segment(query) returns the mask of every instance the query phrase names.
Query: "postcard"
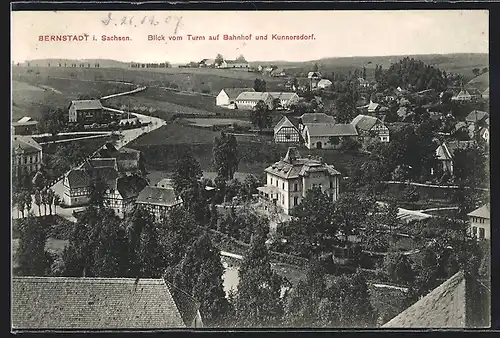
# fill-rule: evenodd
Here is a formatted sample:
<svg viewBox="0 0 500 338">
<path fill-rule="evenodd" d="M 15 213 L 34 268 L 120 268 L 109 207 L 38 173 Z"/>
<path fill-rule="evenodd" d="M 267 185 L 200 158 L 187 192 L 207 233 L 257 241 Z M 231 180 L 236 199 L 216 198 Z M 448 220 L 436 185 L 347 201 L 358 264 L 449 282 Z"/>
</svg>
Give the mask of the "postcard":
<svg viewBox="0 0 500 338">
<path fill-rule="evenodd" d="M 489 166 L 489 16 L 486 10 L 254 11 L 118 10 L 12 11 L 11 59 L 12 279 L 12 331 L 178 330 L 259 328 L 402 329 L 443 329 L 488 328 L 491 324 L 491 242 Z"/>
</svg>

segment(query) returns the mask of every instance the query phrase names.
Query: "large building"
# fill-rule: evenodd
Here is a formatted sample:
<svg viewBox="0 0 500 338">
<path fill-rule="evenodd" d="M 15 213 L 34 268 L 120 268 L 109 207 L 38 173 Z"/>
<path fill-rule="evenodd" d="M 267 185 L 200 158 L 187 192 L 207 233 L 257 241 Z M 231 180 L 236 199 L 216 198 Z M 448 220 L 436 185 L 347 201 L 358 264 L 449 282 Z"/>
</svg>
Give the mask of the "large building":
<svg viewBox="0 0 500 338">
<path fill-rule="evenodd" d="M 469 233 L 475 238 L 482 240 L 485 239 L 491 239 L 490 211 L 490 204 L 486 204 L 468 214 L 470 225 Z"/>
<path fill-rule="evenodd" d="M 75 100 L 70 103 L 69 109 L 69 123 L 76 123 L 86 125 L 97 123 L 105 123 L 110 122 L 110 113 L 105 111 L 104 108 L 99 100 Z"/>
<path fill-rule="evenodd" d="M 30 117 L 23 117 L 16 122 L 12 122 L 12 128 L 15 135 L 31 135 L 36 133 L 37 129 L 38 122 L 34 120 Z"/>
<path fill-rule="evenodd" d="M 263 101 L 266 105 L 269 111 L 274 109 L 273 103 L 274 97 L 270 93 L 264 92 L 243 92 L 238 95 L 235 101 L 235 103 L 238 109 L 247 109 L 252 110 L 259 101 Z"/>
<path fill-rule="evenodd" d="M 300 116 L 299 130 L 304 141 L 305 146 L 309 149 L 335 149 L 340 147 L 342 138 L 354 138 L 358 136 L 355 126 L 351 124 L 336 124 L 334 117 L 323 113 L 307 113 Z"/>
<path fill-rule="evenodd" d="M 14 175 L 21 174 L 28 174 L 33 173 L 40 169 L 42 162 L 42 146 L 35 141 L 31 136 L 27 136 L 12 135 L 12 142 L 11 152 L 12 164 L 12 172 Z"/>
<path fill-rule="evenodd" d="M 219 68 L 227 69 L 230 68 L 249 68 L 250 66 L 248 62 L 244 60 L 224 60 L 216 67 Z"/>
<path fill-rule="evenodd" d="M 224 107 L 227 106 L 234 104 L 237 98 L 241 93 L 246 92 L 254 92 L 256 91 L 252 88 L 225 88 L 220 91 L 216 98 L 216 105 Z"/>
<path fill-rule="evenodd" d="M 125 330 L 129 329 L 158 330 L 192 328 L 202 328 L 203 324 L 199 308 L 199 303 L 191 297 L 177 289 L 163 279 L 63 277 L 12 277 L 12 326 L 14 330 Z"/>
<path fill-rule="evenodd" d="M 140 207 L 151 212 L 154 216 L 156 221 L 162 222 L 170 210 L 178 206 L 182 205 L 183 202 L 181 198 L 176 196 L 173 188 L 168 186 L 160 187 L 162 186 L 148 186 L 143 189 L 139 195 L 136 200 L 136 204 Z"/>
<path fill-rule="evenodd" d="M 296 93 L 292 92 L 269 92 L 269 93 L 273 98 L 273 100 L 278 100 L 282 108 L 287 109 L 298 102 L 300 98 Z"/>
<path fill-rule="evenodd" d="M 341 174 L 333 166 L 325 163 L 321 159 L 307 158 L 302 158 L 296 148 L 290 147 L 284 159 L 277 162 L 265 169 L 266 177 L 266 185 L 258 188 L 259 194 L 261 197 L 272 202 L 281 208 L 285 214 L 289 215 L 291 210 L 301 202 L 311 188 L 318 187 L 335 201 L 338 199 Z"/>
</svg>

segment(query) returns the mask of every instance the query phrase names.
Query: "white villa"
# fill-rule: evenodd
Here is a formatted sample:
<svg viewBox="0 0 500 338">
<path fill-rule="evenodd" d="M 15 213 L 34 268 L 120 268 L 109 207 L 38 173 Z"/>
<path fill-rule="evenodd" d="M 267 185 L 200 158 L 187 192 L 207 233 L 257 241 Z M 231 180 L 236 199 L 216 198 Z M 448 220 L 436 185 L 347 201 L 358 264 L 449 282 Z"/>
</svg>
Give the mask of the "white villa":
<svg viewBox="0 0 500 338">
<path fill-rule="evenodd" d="M 281 208 L 284 214 L 289 215 L 294 206 L 298 205 L 306 195 L 307 191 L 314 187 L 318 187 L 335 201 L 336 201 L 339 195 L 339 190 L 341 174 L 331 165 L 324 163 L 322 159 L 308 158 L 302 158 L 295 147 L 290 147 L 287 152 L 286 157 L 265 169 L 266 177 L 267 175 L 266 185 L 258 188 L 259 194 L 263 199 L 270 201 Z"/>
</svg>

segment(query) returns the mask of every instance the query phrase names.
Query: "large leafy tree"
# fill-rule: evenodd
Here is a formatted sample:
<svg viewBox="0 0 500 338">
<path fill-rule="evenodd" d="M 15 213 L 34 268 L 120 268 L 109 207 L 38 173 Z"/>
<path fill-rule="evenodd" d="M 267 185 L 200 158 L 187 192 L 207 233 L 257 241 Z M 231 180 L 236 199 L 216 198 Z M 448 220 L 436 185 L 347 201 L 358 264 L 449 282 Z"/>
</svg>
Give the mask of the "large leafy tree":
<svg viewBox="0 0 500 338">
<path fill-rule="evenodd" d="M 356 103 L 359 97 L 359 94 L 354 83 L 355 82 L 349 82 L 344 93 L 341 93 L 337 98 L 335 103 L 337 112 L 336 115 L 336 123 L 350 123 L 356 115 Z"/>
<path fill-rule="evenodd" d="M 359 234 L 359 231 L 368 217 L 369 213 L 373 213 L 376 209 L 376 202 L 372 195 L 362 194 L 364 193 L 346 192 L 339 196 L 339 198 L 335 203 L 335 216 L 341 232 L 344 236 L 344 241 L 348 242 L 348 236 Z"/>
<path fill-rule="evenodd" d="M 256 78 L 254 82 L 254 86 L 253 87 L 256 92 L 265 92 L 266 90 L 266 81 L 262 79 Z"/>
<path fill-rule="evenodd" d="M 43 111 L 42 116 L 39 122 L 38 127 L 41 132 L 49 133 L 54 137 L 63 130 L 66 124 L 65 114 L 63 110 L 58 108 L 59 109 L 51 109 Z"/>
<path fill-rule="evenodd" d="M 331 198 L 319 188 L 313 188 L 308 191 L 305 197 L 300 204 L 293 208 L 292 213 L 294 217 L 284 229 L 284 235 L 287 240 L 289 248 L 293 254 L 307 257 L 311 256 L 317 256 L 329 251 L 336 240 L 336 233 L 338 229 L 334 214 L 334 204 Z"/>
<path fill-rule="evenodd" d="M 18 220 L 19 238 L 19 245 L 16 253 L 18 265 L 14 272 L 16 275 L 25 276 L 44 276 L 48 273 L 51 263 L 51 256 L 45 249 L 47 234 L 40 219 L 28 212 L 28 217 Z"/>
<path fill-rule="evenodd" d="M 202 176 L 202 171 L 198 161 L 194 158 L 191 152 L 186 151 L 177 153 L 172 177 L 173 181 L 173 187 L 177 195 L 181 197 L 189 191 L 195 189 L 199 185 L 199 181 Z"/>
<path fill-rule="evenodd" d="M 401 252 L 391 252 L 385 257 L 384 262 L 384 269 L 387 274 L 394 283 L 398 283 L 409 284 L 414 281 L 415 275 L 409 256 Z"/>
<path fill-rule="evenodd" d="M 269 109 L 267 105 L 263 100 L 259 100 L 255 106 L 254 105 L 250 118 L 251 116 L 251 121 L 253 125 L 258 127 L 261 130 L 270 126 L 272 122 L 272 117 L 271 117 Z"/>
<path fill-rule="evenodd" d="M 223 325 L 229 310 L 229 304 L 223 288 L 222 277 L 224 270 L 220 258 L 220 252 L 213 246 L 207 233 L 204 233 L 193 243 L 177 266 L 168 272 L 166 279 L 180 289 L 189 294 L 199 301 L 200 305 L 200 311 L 203 321 L 207 326 L 211 327 Z"/>
<path fill-rule="evenodd" d="M 288 296 L 285 308 L 285 322 L 287 326 L 296 327 L 308 327 L 321 326 L 322 322 L 322 316 L 319 305 L 325 297 L 325 293 L 327 288 L 325 280 L 325 272 L 320 263 L 316 260 L 312 260 L 309 265 L 305 280 L 300 281 L 292 290 Z"/>
<path fill-rule="evenodd" d="M 215 137 L 213 147 L 213 163 L 216 170 L 217 170 L 218 176 L 222 177 L 228 180 L 232 179 L 238 167 L 239 159 L 237 147 L 237 143 L 236 139 L 234 135 L 228 135 L 223 132 L 222 131 L 220 137 Z"/>
<path fill-rule="evenodd" d="M 236 301 L 236 316 L 239 326 L 244 327 L 273 327 L 277 326 L 281 323 L 283 312 L 283 308 L 282 301 L 280 297 L 281 292 L 282 280 L 272 269 L 268 250 L 265 244 L 266 238 L 265 234 L 257 234 L 252 237 L 251 245 L 240 268 L 239 275 L 240 279 Z"/>
</svg>

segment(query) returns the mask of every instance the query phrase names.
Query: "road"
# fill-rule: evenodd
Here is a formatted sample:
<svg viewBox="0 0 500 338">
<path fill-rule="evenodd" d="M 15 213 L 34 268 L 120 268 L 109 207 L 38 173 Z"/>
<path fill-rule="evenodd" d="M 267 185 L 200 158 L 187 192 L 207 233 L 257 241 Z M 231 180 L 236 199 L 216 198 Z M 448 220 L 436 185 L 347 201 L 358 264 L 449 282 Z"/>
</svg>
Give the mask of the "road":
<svg viewBox="0 0 500 338">
<path fill-rule="evenodd" d="M 131 113 L 137 117 L 143 123 L 149 123 L 148 125 L 141 128 L 125 130 L 121 132 L 122 137 L 116 141 L 114 145 L 119 149 L 123 147 L 140 136 L 159 128 L 164 125 L 167 125 L 165 121 L 161 119 L 141 114 Z M 77 222 L 72 213 L 76 210 L 81 210 L 83 207 L 69 208 L 53 207 L 51 208 L 56 210 L 56 214 L 61 216 L 73 222 Z M 64 192 L 64 190 L 62 178 L 50 187 L 62 199 Z M 34 202 L 34 195 L 32 195 L 33 204 L 32 205 L 31 211 L 35 216 L 39 216 L 38 207 Z M 12 217 L 15 219 L 19 218 L 16 206 L 12 206 Z M 42 205 L 42 215 L 44 210 Z"/>
</svg>

